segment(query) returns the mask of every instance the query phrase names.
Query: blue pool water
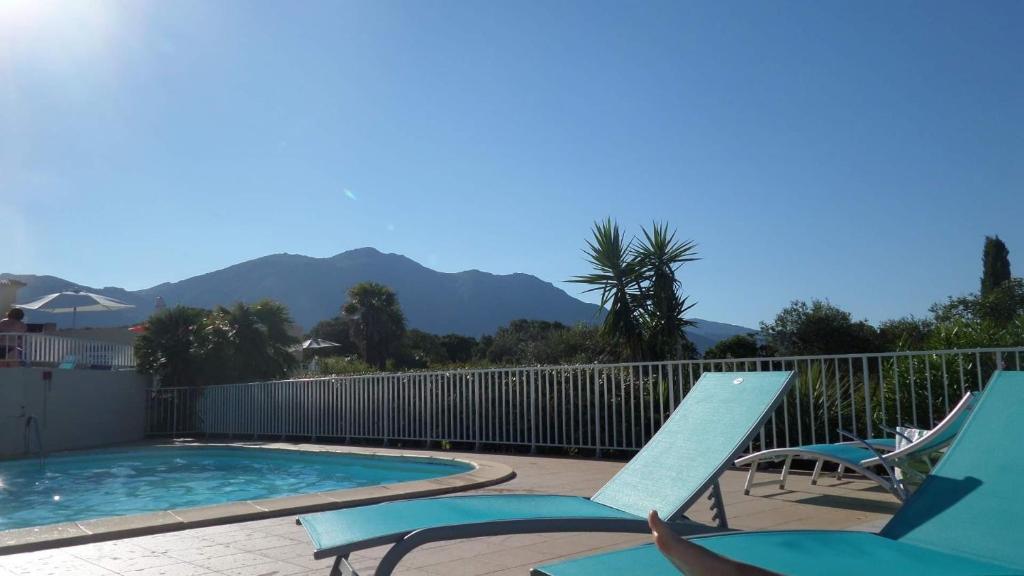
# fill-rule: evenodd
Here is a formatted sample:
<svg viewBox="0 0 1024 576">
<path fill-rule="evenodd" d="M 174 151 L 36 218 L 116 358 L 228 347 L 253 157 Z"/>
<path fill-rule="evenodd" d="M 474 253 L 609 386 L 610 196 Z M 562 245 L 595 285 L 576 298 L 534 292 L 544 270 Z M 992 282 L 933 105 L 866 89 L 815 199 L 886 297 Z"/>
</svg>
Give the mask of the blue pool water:
<svg viewBox="0 0 1024 576">
<path fill-rule="evenodd" d="M 0 530 L 96 518 L 192 507 L 244 500 L 260 499 L 438 477 L 469 471 L 470 464 L 432 459 L 369 456 L 236 447 L 151 447 L 139 449 L 99 451 L 50 456 L 42 467 L 37 459 L 0 461 Z"/>
</svg>

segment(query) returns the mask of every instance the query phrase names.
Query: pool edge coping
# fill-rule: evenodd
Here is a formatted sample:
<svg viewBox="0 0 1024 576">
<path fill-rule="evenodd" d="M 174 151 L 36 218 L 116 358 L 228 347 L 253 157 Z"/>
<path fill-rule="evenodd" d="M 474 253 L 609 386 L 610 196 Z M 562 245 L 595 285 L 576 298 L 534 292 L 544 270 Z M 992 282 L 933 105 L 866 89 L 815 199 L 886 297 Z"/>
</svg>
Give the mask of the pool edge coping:
<svg viewBox="0 0 1024 576">
<path fill-rule="evenodd" d="M 509 481 L 516 476 L 514 470 L 505 464 L 459 458 L 364 450 L 324 445 L 279 446 L 255 445 L 244 443 L 195 442 L 187 444 L 157 444 L 181 446 L 227 446 L 364 456 L 455 461 L 472 466 L 471 470 L 441 477 L 256 500 L 236 501 L 213 505 L 111 517 L 0 531 L 0 556 L 219 525 L 346 508 L 395 500 L 441 495 L 483 488 Z"/>
</svg>

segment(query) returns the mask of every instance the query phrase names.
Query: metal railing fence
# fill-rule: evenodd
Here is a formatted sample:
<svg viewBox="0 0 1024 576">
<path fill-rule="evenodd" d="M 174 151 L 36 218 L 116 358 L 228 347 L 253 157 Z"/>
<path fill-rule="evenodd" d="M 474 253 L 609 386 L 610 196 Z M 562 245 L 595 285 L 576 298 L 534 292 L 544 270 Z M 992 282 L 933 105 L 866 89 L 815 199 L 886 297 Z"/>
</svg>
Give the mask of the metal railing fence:
<svg viewBox="0 0 1024 576">
<path fill-rule="evenodd" d="M 134 347 L 130 345 L 36 333 L 0 333 L 0 366 L 18 366 L 57 367 L 64 363 L 79 368 L 134 369 L 136 365 Z"/>
<path fill-rule="evenodd" d="M 839 428 L 866 437 L 882 435 L 881 425 L 928 428 L 941 419 L 967 391 L 980 389 L 996 369 L 1023 369 L 1024 347 L 852 355 L 683 361 L 625 364 L 523 367 L 315 378 L 189 388 L 158 388 L 151 391 L 147 411 L 148 434 L 209 434 L 239 437 L 300 437 L 313 439 L 450 442 L 609 450 L 637 450 L 646 443 L 705 371 L 794 370 L 798 376 L 793 388 L 753 441 L 750 450 L 840 441 Z"/>
</svg>

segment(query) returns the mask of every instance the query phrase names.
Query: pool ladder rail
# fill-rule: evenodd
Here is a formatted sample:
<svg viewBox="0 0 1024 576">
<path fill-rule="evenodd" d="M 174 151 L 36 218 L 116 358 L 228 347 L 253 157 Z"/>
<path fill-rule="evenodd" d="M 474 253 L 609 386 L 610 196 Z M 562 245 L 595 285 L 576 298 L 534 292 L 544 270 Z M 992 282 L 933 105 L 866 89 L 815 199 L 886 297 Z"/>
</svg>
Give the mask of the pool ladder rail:
<svg viewBox="0 0 1024 576">
<path fill-rule="evenodd" d="M 45 453 L 41 437 L 38 418 L 34 415 L 27 415 L 24 427 L 24 452 L 26 456 L 31 454 L 31 438 L 30 434 L 34 431 L 39 457 L 40 465 L 44 465 L 45 461 Z"/>
</svg>

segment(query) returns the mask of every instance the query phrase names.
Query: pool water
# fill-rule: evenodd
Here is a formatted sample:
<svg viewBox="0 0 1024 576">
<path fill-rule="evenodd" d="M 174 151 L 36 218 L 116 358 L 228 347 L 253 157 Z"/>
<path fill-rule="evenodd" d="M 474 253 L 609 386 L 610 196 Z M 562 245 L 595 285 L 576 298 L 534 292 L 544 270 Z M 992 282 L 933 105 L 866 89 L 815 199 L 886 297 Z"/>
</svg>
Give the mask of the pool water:
<svg viewBox="0 0 1024 576">
<path fill-rule="evenodd" d="M 106 517 L 293 495 L 439 477 L 468 471 L 473 467 L 466 463 L 436 459 L 392 457 L 236 447 L 152 447 L 140 449 L 99 451 L 50 456 L 41 467 L 38 459 L 0 461 L 0 530 Z"/>
</svg>

